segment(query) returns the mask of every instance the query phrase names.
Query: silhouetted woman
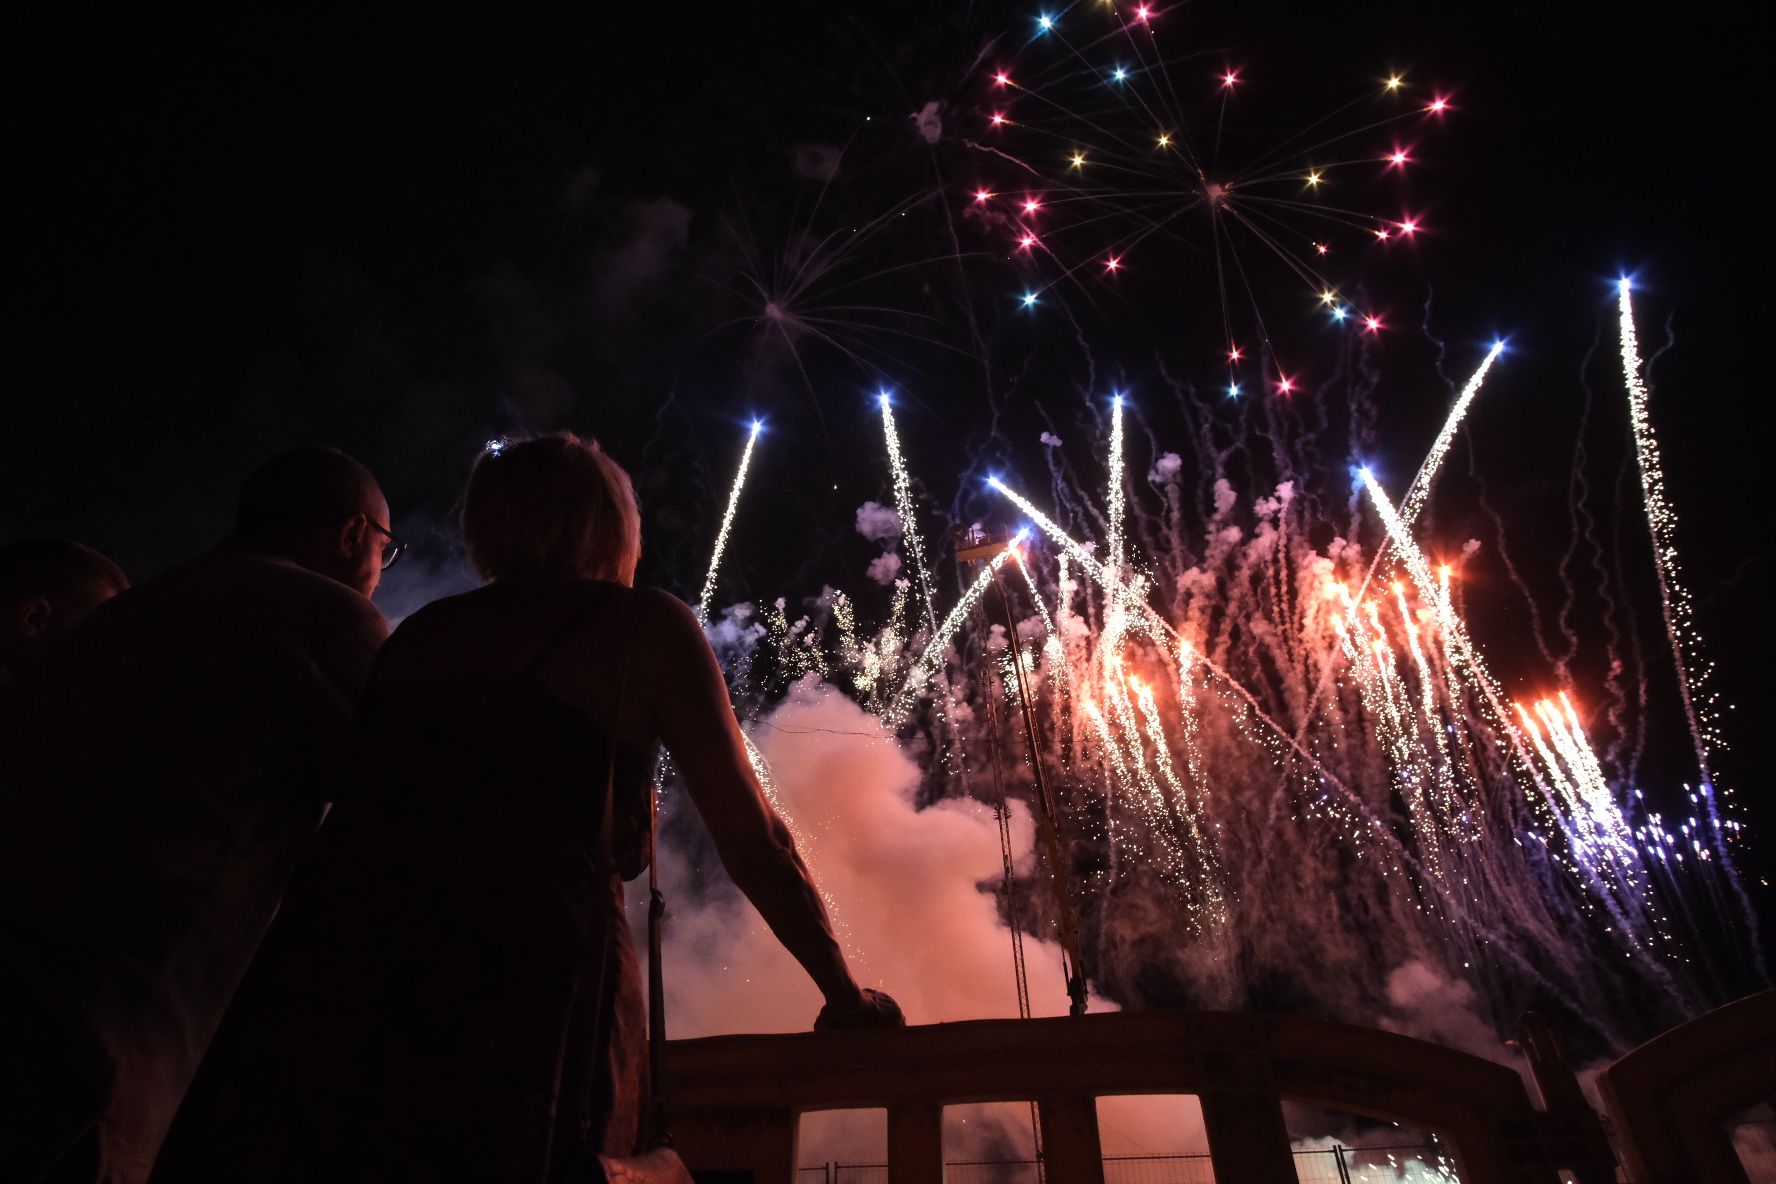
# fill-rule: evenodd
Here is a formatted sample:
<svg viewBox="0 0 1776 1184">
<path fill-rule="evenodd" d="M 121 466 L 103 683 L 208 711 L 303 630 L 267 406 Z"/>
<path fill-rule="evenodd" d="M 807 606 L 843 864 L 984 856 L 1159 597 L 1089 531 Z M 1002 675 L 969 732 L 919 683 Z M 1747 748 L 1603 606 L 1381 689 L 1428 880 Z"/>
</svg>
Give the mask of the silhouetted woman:
<svg viewBox="0 0 1776 1184">
<path fill-rule="evenodd" d="M 202 1071 L 154 1178 L 158 1181 L 479 1180 L 513 1182 L 597 1179 L 592 1155 L 634 1151 L 645 1114 L 645 1021 L 637 965 L 623 919 L 621 878 L 646 866 L 649 754 L 664 741 L 729 873 L 826 997 L 818 1027 L 900 1023 L 893 1001 L 854 983 L 807 871 L 752 772 L 720 669 L 692 611 L 669 594 L 630 587 L 640 550 L 639 519 L 628 476 L 594 444 L 566 434 L 513 442 L 481 456 L 464 494 L 463 525 L 469 556 L 489 584 L 425 607 L 402 623 L 379 658 L 334 809 Z M 614 758 L 616 791 L 607 817 L 604 785 Z M 598 836 L 615 834 L 608 859 Z"/>
</svg>

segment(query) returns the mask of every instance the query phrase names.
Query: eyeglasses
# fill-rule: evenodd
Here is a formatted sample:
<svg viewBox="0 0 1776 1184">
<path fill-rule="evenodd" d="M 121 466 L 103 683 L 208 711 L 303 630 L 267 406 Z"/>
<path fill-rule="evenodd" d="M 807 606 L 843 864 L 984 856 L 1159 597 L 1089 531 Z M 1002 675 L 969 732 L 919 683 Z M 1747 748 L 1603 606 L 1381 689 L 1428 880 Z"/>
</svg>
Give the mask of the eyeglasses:
<svg viewBox="0 0 1776 1184">
<path fill-rule="evenodd" d="M 366 518 L 367 524 L 374 530 L 387 538 L 382 548 L 381 569 L 387 571 L 393 567 L 408 548 L 408 544 L 397 537 L 389 530 Z"/>
</svg>

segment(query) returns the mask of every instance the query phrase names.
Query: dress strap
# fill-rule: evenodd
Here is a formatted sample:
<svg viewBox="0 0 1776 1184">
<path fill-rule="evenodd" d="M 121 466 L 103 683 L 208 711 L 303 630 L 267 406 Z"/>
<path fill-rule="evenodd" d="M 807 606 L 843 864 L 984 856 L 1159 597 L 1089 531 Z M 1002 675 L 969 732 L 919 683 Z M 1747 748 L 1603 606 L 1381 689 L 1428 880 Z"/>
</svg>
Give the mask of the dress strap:
<svg viewBox="0 0 1776 1184">
<path fill-rule="evenodd" d="M 519 673 L 533 677 L 538 671 L 561 647 L 591 613 L 595 597 L 582 595 L 582 600 L 568 614 L 560 626 L 548 635 Z M 618 630 L 624 646 L 623 673 L 626 683 L 628 642 L 625 630 Z M 620 612 L 627 618 L 628 605 L 626 597 Z"/>
</svg>

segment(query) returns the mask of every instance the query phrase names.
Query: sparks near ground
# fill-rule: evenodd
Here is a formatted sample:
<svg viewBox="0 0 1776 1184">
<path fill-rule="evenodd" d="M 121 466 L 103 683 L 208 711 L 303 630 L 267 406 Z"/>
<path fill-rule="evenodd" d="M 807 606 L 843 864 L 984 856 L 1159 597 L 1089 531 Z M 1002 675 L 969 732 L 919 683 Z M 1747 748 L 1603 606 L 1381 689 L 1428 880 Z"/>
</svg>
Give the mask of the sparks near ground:
<svg viewBox="0 0 1776 1184">
<path fill-rule="evenodd" d="M 1047 867 L 1091 913 L 1133 893 L 1165 903 L 1167 938 L 1183 958 L 1207 957 L 1242 935 L 1273 932 L 1312 947 L 1290 909 L 1345 909 L 1359 898 L 1442 960 L 1574 999 L 1593 997 L 1607 975 L 1630 975 L 1677 1000 L 1698 989 L 1685 968 L 1699 958 L 1671 910 L 1714 909 L 1738 890 L 1731 854 L 1743 831 L 1708 801 L 1674 827 L 1611 777 L 1578 695 L 1559 691 L 1518 699 L 1506 693 L 1463 616 L 1453 566 L 1434 563 L 1414 532 L 1460 425 L 1469 417 L 1505 345 L 1495 341 L 1477 363 L 1397 506 L 1372 467 L 1355 469 L 1367 508 L 1352 529 L 1373 544 L 1312 547 L 1309 474 L 1286 472 L 1249 502 L 1254 531 L 1232 529 L 1240 500 L 1223 473 L 1202 536 L 1217 541 L 1205 554 L 1127 481 L 1127 395 L 1109 395 L 1102 491 L 1055 484 L 1065 505 L 1102 507 L 1099 551 L 997 475 L 986 482 L 1047 544 L 1021 534 L 971 575 L 939 620 L 902 445 L 887 395 L 879 397 L 889 470 L 924 618 L 908 617 L 909 582 L 900 582 L 879 632 L 867 633 L 850 598 L 835 593 L 825 619 L 770 616 L 767 665 L 789 679 L 815 674 L 850 687 L 867 708 L 922 745 L 944 780 L 966 776 L 999 743 L 981 730 L 1025 693 L 1039 721 L 1041 762 L 1067 791 L 1075 841 L 1098 853 L 1085 869 Z M 1031 616 L 1013 624 L 1029 641 L 1019 670 L 981 623 L 988 591 L 1013 559 Z M 1306 905 L 1271 884 L 1279 850 L 1292 865 L 1338 864 L 1336 904 Z M 1241 997 L 1232 969 L 1200 988 L 1223 1000 Z M 1259 955 L 1275 974 L 1301 952 Z M 1253 811 L 1283 820 L 1254 832 Z M 982 709 L 996 695 L 1009 701 L 996 717 Z M 1154 473 L 1181 475 L 1175 455 Z"/>
</svg>

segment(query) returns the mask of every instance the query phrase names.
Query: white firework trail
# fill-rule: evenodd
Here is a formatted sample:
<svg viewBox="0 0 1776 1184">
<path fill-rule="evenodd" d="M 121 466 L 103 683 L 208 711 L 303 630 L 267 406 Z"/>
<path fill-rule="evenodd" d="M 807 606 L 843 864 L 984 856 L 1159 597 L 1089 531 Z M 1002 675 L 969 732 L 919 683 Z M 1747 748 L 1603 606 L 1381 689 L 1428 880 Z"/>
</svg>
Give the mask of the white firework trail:
<svg viewBox="0 0 1776 1184">
<path fill-rule="evenodd" d="M 922 539 L 916 523 L 909 472 L 904 461 L 893 415 L 890 395 L 885 391 L 878 394 L 891 472 L 896 509 L 902 524 L 903 536 L 912 559 L 916 580 L 925 610 L 927 625 L 933 635 L 937 634 L 938 624 L 935 614 L 932 586 Z"/>
<path fill-rule="evenodd" d="M 1400 508 L 1401 517 L 1408 524 L 1415 522 L 1428 500 L 1431 484 L 1445 457 L 1458 429 L 1492 365 L 1504 350 L 1504 341 L 1496 341 L 1463 388 L 1413 480 Z"/>
<path fill-rule="evenodd" d="M 1120 575 L 1124 566 L 1125 552 L 1124 524 L 1126 495 L 1124 485 L 1124 429 L 1123 396 L 1119 393 L 1113 397 L 1112 424 L 1109 447 L 1107 500 L 1108 506 L 1108 542 L 1109 564 L 1111 571 Z"/>
<path fill-rule="evenodd" d="M 756 441 L 762 428 L 762 421 L 754 420 L 731 490 L 713 550 L 710 563 L 700 596 L 697 611 L 700 620 L 707 621 L 720 563 L 727 544 Z"/>
<path fill-rule="evenodd" d="M 1673 657 L 1678 692 L 1689 729 L 1708 813 L 1718 822 L 1710 831 L 1718 862 L 1746 920 L 1755 959 L 1761 964 L 1763 955 L 1752 903 L 1744 888 L 1718 820 L 1711 751 L 1723 746 L 1715 711 L 1715 695 L 1706 687 L 1712 666 L 1701 653 L 1701 638 L 1694 624 L 1691 598 L 1681 576 L 1676 539 L 1677 517 L 1667 497 L 1659 447 L 1650 416 L 1650 392 L 1646 386 L 1633 315 L 1630 280 L 1625 277 L 1617 281 L 1621 361 L 1629 399 L 1629 411 L 1662 606 L 1662 617 Z M 1731 799 L 1730 787 L 1719 796 Z"/>
<path fill-rule="evenodd" d="M 1646 515 L 1652 537 L 1655 568 L 1662 600 L 1663 618 L 1676 669 L 1678 688 L 1703 782 L 1712 784 L 1710 752 L 1720 741 L 1711 714 L 1712 698 L 1704 692 L 1709 666 L 1699 655 L 1689 593 L 1681 580 L 1675 536 L 1678 519 L 1667 498 L 1659 445 L 1650 420 L 1649 391 L 1644 381 L 1631 302 L 1631 281 L 1622 278 L 1618 285 L 1620 350 Z"/>
<path fill-rule="evenodd" d="M 909 672 L 906 682 L 894 699 L 886 715 L 891 720 L 900 720 L 942 664 L 944 652 L 974 606 L 983 596 L 995 577 L 1025 536 L 1021 531 L 1007 547 L 991 558 L 940 625 L 935 628 L 924 650 Z"/>
</svg>

